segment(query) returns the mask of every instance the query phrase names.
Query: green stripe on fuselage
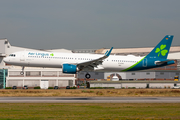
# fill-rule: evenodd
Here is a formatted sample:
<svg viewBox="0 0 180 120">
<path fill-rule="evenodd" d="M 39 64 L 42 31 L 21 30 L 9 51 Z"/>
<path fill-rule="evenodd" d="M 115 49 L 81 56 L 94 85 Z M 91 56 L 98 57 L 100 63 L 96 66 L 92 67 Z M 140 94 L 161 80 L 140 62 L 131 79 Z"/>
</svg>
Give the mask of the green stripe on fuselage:
<svg viewBox="0 0 180 120">
<path fill-rule="evenodd" d="M 121 71 L 123 72 L 127 71 L 131 69 L 140 63 L 146 56 L 143 58 L 138 62 L 128 68 L 127 68 Z"/>
</svg>

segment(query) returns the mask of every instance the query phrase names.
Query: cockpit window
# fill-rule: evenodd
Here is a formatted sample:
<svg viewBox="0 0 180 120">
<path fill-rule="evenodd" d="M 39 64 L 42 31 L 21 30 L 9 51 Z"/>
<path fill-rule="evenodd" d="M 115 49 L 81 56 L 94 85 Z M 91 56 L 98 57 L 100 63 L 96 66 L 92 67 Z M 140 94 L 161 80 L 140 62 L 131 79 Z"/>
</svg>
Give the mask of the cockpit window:
<svg viewBox="0 0 180 120">
<path fill-rule="evenodd" d="M 13 57 L 17 56 L 15 54 L 10 54 L 9 56 Z"/>
</svg>

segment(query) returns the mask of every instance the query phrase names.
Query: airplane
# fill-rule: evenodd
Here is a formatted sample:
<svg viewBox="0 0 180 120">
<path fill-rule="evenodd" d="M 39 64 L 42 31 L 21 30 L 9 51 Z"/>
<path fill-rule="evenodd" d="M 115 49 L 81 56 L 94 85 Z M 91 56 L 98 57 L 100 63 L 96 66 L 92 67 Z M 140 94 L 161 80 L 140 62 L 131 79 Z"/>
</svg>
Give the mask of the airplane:
<svg viewBox="0 0 180 120">
<path fill-rule="evenodd" d="M 24 75 L 24 67 L 43 67 L 58 68 L 62 68 L 62 72 L 68 74 L 76 74 L 77 72 L 84 71 L 88 73 L 85 74 L 85 78 L 89 79 L 91 76 L 88 72 L 91 71 L 100 71 L 107 72 L 112 71 L 110 72 L 133 71 L 142 70 L 170 65 L 176 63 L 172 60 L 167 59 L 167 58 L 172 41 L 174 36 L 172 35 L 166 35 L 149 54 L 143 57 L 139 57 L 130 55 L 126 56 L 114 55 L 110 55 L 113 48 L 113 47 L 103 55 L 99 54 L 92 54 L 70 53 L 57 53 L 53 52 L 35 51 L 28 51 L 24 50 L 24 51 L 15 52 L 3 59 L 6 64 L 21 66 L 22 66 L 22 70 L 20 74 Z"/>
</svg>

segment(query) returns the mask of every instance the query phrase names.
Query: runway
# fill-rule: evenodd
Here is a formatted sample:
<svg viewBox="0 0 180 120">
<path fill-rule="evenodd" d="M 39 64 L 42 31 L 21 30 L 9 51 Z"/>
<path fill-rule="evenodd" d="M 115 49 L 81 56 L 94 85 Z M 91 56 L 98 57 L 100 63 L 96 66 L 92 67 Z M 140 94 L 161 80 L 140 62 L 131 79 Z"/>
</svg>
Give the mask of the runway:
<svg viewBox="0 0 180 120">
<path fill-rule="evenodd" d="M 0 97 L 0 103 L 180 103 L 180 97 Z"/>
</svg>

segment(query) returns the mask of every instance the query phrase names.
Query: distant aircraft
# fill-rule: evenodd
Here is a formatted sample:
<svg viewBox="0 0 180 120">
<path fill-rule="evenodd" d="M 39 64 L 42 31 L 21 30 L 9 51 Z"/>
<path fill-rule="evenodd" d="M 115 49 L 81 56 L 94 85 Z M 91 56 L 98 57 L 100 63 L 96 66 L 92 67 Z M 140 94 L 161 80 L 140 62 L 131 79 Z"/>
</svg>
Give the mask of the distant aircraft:
<svg viewBox="0 0 180 120">
<path fill-rule="evenodd" d="M 86 71 L 85 78 L 91 78 L 91 75 L 87 72 L 92 71 L 109 71 L 113 72 L 128 71 L 134 71 L 147 69 L 154 68 L 172 64 L 176 63 L 172 60 L 167 59 L 167 58 L 171 44 L 173 39 L 173 35 L 166 35 L 160 42 L 147 56 L 143 57 L 138 57 L 130 55 L 126 56 L 112 55 L 110 55 L 113 48 L 113 47 L 103 55 L 97 54 L 91 54 L 69 53 L 56 53 L 52 52 L 36 51 L 21 51 L 10 54 L 8 57 L 4 58 L 4 62 L 8 64 L 20 66 L 22 66 L 22 69 L 21 74 L 24 74 L 24 70 L 23 72 L 25 66 L 34 67 L 45 67 L 58 68 L 62 68 L 62 72 L 64 73 L 71 74 L 75 74 L 80 71 Z"/>
</svg>

